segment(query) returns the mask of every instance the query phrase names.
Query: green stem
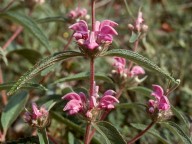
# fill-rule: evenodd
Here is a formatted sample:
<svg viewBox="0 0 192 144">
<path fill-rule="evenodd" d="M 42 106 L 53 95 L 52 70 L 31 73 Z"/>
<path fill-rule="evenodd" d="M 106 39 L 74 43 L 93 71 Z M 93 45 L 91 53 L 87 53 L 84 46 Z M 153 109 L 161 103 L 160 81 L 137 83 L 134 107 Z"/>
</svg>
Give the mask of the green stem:
<svg viewBox="0 0 192 144">
<path fill-rule="evenodd" d="M 155 123 L 154 121 L 152 122 L 146 127 L 147 128 L 142 131 L 132 139 L 128 142 L 126 143 L 129 144 L 133 144 L 134 143 L 144 135 Z"/>
<path fill-rule="evenodd" d="M 38 135 L 40 144 L 49 144 L 48 136 L 47 135 L 46 128 L 42 128 L 44 129 L 39 129 L 38 131 Z"/>
</svg>

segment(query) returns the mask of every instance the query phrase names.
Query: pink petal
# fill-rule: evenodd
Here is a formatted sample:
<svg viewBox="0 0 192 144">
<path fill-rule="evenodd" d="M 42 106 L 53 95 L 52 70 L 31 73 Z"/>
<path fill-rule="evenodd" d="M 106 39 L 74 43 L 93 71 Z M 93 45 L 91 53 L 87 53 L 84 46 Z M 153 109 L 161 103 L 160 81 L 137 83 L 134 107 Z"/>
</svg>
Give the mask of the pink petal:
<svg viewBox="0 0 192 144">
<path fill-rule="evenodd" d="M 42 116 L 42 115 L 37 107 L 38 106 L 34 103 L 32 103 L 33 116 L 32 114 L 33 119 L 35 119 L 41 116 Z"/>
<path fill-rule="evenodd" d="M 91 96 L 90 101 L 90 109 L 91 109 L 97 106 L 97 102 L 95 97 L 93 96 Z"/>
<path fill-rule="evenodd" d="M 114 103 L 119 103 L 119 101 L 114 97 L 110 95 L 105 95 L 107 96 L 103 96 L 100 101 L 99 105 L 101 108 L 105 108 L 110 109 L 114 108 Z"/>
<path fill-rule="evenodd" d="M 137 76 L 140 75 L 145 74 L 145 72 L 143 68 L 139 66 L 134 66 L 131 71 L 131 74 L 132 72 L 133 76 Z"/>
<path fill-rule="evenodd" d="M 66 105 L 63 110 L 65 111 L 69 111 L 69 114 L 72 115 L 78 113 L 81 109 L 82 111 L 82 105 L 81 101 L 77 100 L 73 99 L 75 100 L 70 100 Z"/>
<path fill-rule="evenodd" d="M 161 96 L 162 98 L 164 94 L 164 92 L 161 86 L 157 85 L 152 85 L 153 89 L 153 91 L 151 95 L 153 96 L 158 100 L 160 100 Z"/>
<path fill-rule="evenodd" d="M 87 102 L 86 101 L 86 95 L 82 92 L 80 92 L 79 95 L 83 103 Z"/>
<path fill-rule="evenodd" d="M 80 20 L 80 21 L 70 26 L 69 28 L 73 30 L 78 32 L 82 32 L 87 33 L 88 32 L 88 28 L 87 24 L 84 20 Z"/>
<path fill-rule="evenodd" d="M 168 98 L 166 96 L 162 96 L 164 97 L 160 97 L 162 98 L 160 99 L 158 108 L 162 110 L 166 110 L 170 109 L 170 104 Z"/>
<path fill-rule="evenodd" d="M 113 90 L 108 90 L 104 93 L 104 97 L 106 95 L 111 95 L 112 96 L 116 94 L 117 93 Z"/>
<path fill-rule="evenodd" d="M 95 23 L 95 31 L 98 32 L 99 31 L 100 23 L 101 22 L 97 21 Z"/>
<path fill-rule="evenodd" d="M 91 33 L 88 40 L 85 41 L 85 45 L 88 49 L 93 50 L 99 46 L 96 42 L 95 35 L 94 31 L 93 33 L 92 31 Z"/>
<path fill-rule="evenodd" d="M 114 27 L 118 25 L 118 24 L 113 21 L 109 20 L 106 20 L 102 21 L 100 25 L 100 29 L 104 27 L 105 26 L 109 26 Z"/>
<path fill-rule="evenodd" d="M 81 100 L 80 96 L 76 93 L 74 92 L 70 92 L 72 93 L 69 93 L 63 96 L 62 99 L 66 100 L 70 100 L 74 99 L 77 100 Z"/>
<path fill-rule="evenodd" d="M 100 35 L 109 35 L 107 34 L 112 35 L 118 35 L 117 31 L 112 27 L 110 26 L 103 26 L 100 30 Z"/>
<path fill-rule="evenodd" d="M 151 107 L 155 107 L 155 103 L 157 103 L 153 100 L 149 100 L 148 104 L 150 108 Z"/>
</svg>

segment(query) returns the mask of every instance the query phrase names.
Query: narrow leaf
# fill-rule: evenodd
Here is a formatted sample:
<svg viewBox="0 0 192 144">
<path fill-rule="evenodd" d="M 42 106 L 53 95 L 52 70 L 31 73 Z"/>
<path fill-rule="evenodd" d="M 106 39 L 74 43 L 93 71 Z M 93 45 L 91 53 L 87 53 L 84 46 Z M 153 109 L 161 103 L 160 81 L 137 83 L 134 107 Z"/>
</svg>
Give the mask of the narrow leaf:
<svg viewBox="0 0 192 144">
<path fill-rule="evenodd" d="M 8 53 L 7 55 L 10 56 L 13 54 L 17 54 L 23 57 L 28 60 L 31 64 L 35 64 L 41 57 L 41 54 L 37 51 L 29 49 L 18 49 L 20 50 L 15 50 Z"/>
<path fill-rule="evenodd" d="M 116 104 L 116 108 L 130 109 L 132 108 L 141 107 L 146 108 L 146 105 L 139 103 L 119 103 L 121 104 Z"/>
<path fill-rule="evenodd" d="M 160 135 L 158 131 L 153 128 L 150 129 L 146 132 L 154 136 L 164 144 L 170 144 L 170 142 L 169 142 Z M 143 130 L 146 129 L 147 125 L 134 123 L 131 123 L 130 125 L 135 128 L 139 130 Z"/>
<path fill-rule="evenodd" d="M 177 84 L 177 83 L 173 77 L 168 73 L 163 70 L 159 67 L 153 62 L 147 58 L 135 52 L 129 50 L 121 49 L 113 49 L 111 50 L 106 52 L 105 55 L 106 56 L 117 56 L 122 57 L 126 59 L 130 60 L 138 64 L 155 72 L 156 72 L 169 79 L 173 82 Z"/>
<path fill-rule="evenodd" d="M 63 22 L 65 23 L 69 20 L 67 18 L 59 16 L 55 17 L 48 17 L 40 19 L 37 20 L 38 23 L 42 23 L 53 22 Z"/>
<path fill-rule="evenodd" d="M 40 144 L 49 144 L 49 141 L 47 135 L 46 128 L 42 128 L 44 129 L 39 129 L 38 131 L 38 135 Z"/>
<path fill-rule="evenodd" d="M 8 103 L 5 107 L 2 113 L 1 118 L 1 122 L 4 132 L 5 134 L 7 130 L 11 125 L 17 118 L 23 109 L 24 109 L 25 105 L 26 104 L 28 99 L 27 92 L 20 92 L 22 93 L 18 93 L 14 95 L 9 99 Z"/>
<path fill-rule="evenodd" d="M 131 91 L 138 92 L 138 93 L 146 96 L 150 96 L 152 92 L 152 90 L 145 87 L 139 86 L 135 87 L 131 87 L 127 89 Z"/>
<path fill-rule="evenodd" d="M 133 43 L 139 38 L 140 34 L 138 34 L 133 31 L 132 30 L 131 38 L 130 36 L 129 42 L 132 43 Z"/>
<path fill-rule="evenodd" d="M 100 122 L 94 123 L 92 123 L 93 127 L 101 134 L 106 141 L 106 144 L 126 144 L 126 143 L 119 131 L 111 124 L 107 122 L 101 121 Z"/>
<path fill-rule="evenodd" d="M 38 62 L 38 63 L 22 76 L 20 78 L 16 83 L 11 89 L 8 93 L 8 95 L 11 95 L 19 89 L 27 82 L 36 75 L 43 70 L 51 66 L 60 61 L 64 60 L 68 58 L 77 56 L 81 56 L 81 53 L 72 51 L 65 51 L 67 52 L 63 52 L 55 54 Z"/>
<path fill-rule="evenodd" d="M 50 49 L 49 42 L 47 38 L 41 30 L 33 20 L 28 16 L 22 14 L 15 11 L 8 11 L 4 13 L 1 13 L 0 16 L 5 17 L 16 22 L 20 24 L 25 28 L 38 39 L 41 44 L 45 46 L 49 51 Z"/>
<path fill-rule="evenodd" d="M 192 142 L 190 138 L 191 137 L 188 137 L 185 133 L 180 127 L 180 126 L 173 122 L 169 121 L 170 122 L 163 122 L 159 123 L 161 124 L 169 129 L 171 132 L 179 137 L 181 141 L 183 141 L 184 144 L 192 144 Z"/>
<path fill-rule="evenodd" d="M 90 76 L 89 72 L 83 72 L 81 73 L 80 73 L 69 76 L 66 77 L 55 81 L 53 84 L 57 84 L 58 83 L 70 81 L 83 80 L 89 78 Z M 107 82 L 113 83 L 111 79 L 104 74 L 98 73 L 96 73 L 95 76 L 95 78 L 99 80 L 103 80 Z"/>
<path fill-rule="evenodd" d="M 22 86 L 21 89 L 38 89 L 44 91 L 48 90 L 44 87 L 44 86 L 40 84 L 30 83 L 24 83 L 26 84 Z M 17 82 L 10 82 L 8 83 L 0 84 L 0 91 L 3 90 L 7 90 L 13 87 L 16 83 Z"/>
</svg>

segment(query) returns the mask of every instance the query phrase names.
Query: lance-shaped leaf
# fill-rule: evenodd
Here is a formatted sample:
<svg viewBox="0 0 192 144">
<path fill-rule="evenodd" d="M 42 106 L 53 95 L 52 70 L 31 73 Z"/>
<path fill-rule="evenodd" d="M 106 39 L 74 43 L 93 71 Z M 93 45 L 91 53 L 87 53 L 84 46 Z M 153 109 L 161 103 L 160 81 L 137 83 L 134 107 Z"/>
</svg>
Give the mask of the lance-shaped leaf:
<svg viewBox="0 0 192 144">
<path fill-rule="evenodd" d="M 80 73 L 68 76 L 57 80 L 52 84 L 55 84 L 63 82 L 71 81 L 78 80 L 82 80 L 86 79 L 90 77 L 90 73 L 88 72 L 84 72 Z M 95 78 L 99 80 L 103 80 L 110 83 L 113 83 L 111 79 L 104 74 L 98 73 L 96 73 L 95 76 Z"/>
<path fill-rule="evenodd" d="M 48 136 L 47 135 L 46 128 L 42 128 L 44 129 L 39 129 L 37 133 L 38 133 L 39 141 L 40 144 L 49 144 Z"/>
<path fill-rule="evenodd" d="M 40 84 L 30 83 L 24 83 L 26 84 L 22 86 L 21 89 L 36 89 L 44 91 L 48 90 L 44 87 L 44 86 Z M 13 87 L 16 83 L 17 82 L 10 82 L 8 83 L 0 84 L 0 91 L 3 90 L 7 90 Z"/>
<path fill-rule="evenodd" d="M 162 122 L 160 123 L 161 125 L 166 127 L 175 135 L 179 137 L 181 141 L 185 144 L 192 144 L 192 141 L 189 136 L 187 136 L 180 126 L 173 122 L 169 121 L 170 122 Z"/>
<path fill-rule="evenodd" d="M 67 52 L 62 52 L 55 54 L 54 55 L 44 59 L 38 62 L 38 63 L 22 76 L 21 77 L 11 89 L 8 93 L 8 95 L 11 95 L 19 89 L 27 82 L 36 75 L 43 70 L 55 64 L 60 61 L 64 60 L 71 57 L 79 56 L 83 55 L 81 53 L 72 51 L 65 51 Z"/>
<path fill-rule="evenodd" d="M 26 103 L 27 103 L 28 97 L 27 92 L 20 92 L 22 93 L 17 93 L 17 94 L 12 96 L 9 100 L 7 105 L 5 107 L 2 113 L 1 118 L 1 124 L 3 128 L 4 133 L 6 133 L 7 130 L 10 126 L 17 118 L 21 112 L 24 108 Z"/>
<path fill-rule="evenodd" d="M 115 56 L 122 57 L 124 58 L 132 61 L 143 67 L 148 68 L 148 69 L 158 73 L 165 77 L 169 79 L 173 82 L 177 84 L 179 83 L 168 73 L 163 70 L 159 67 L 153 62 L 147 58 L 135 52 L 129 50 L 121 49 L 113 49 L 108 51 L 103 55 L 108 56 Z"/>
<path fill-rule="evenodd" d="M 146 132 L 154 136 L 160 141 L 164 144 L 170 144 L 170 142 L 161 136 L 158 131 L 153 128 L 150 129 Z M 133 123 L 130 124 L 130 125 L 135 128 L 139 130 L 145 130 L 147 126 L 148 125 Z"/>
<path fill-rule="evenodd" d="M 50 49 L 49 42 L 47 38 L 42 31 L 32 19 L 28 16 L 22 14 L 15 11 L 8 11 L 4 13 L 2 13 L 1 12 L 0 17 L 4 17 L 14 21 L 15 22 L 19 23 L 21 25 L 32 34 L 34 35 L 34 37 L 38 39 L 41 44 L 45 46 L 49 51 Z"/>
<path fill-rule="evenodd" d="M 106 144 L 126 144 L 126 143 L 119 131 L 111 124 L 107 122 L 103 121 L 99 121 L 101 122 L 93 123 L 92 122 L 93 127 L 102 135 L 106 142 Z"/>
<path fill-rule="evenodd" d="M 132 87 L 128 88 L 128 90 L 138 92 L 138 93 L 149 97 L 151 95 L 152 91 L 152 90 L 145 87 L 139 86 L 135 87 Z"/>
<path fill-rule="evenodd" d="M 68 19 L 64 17 L 60 16 L 55 16 L 57 17 L 48 17 L 40 19 L 37 20 L 38 23 L 42 23 L 53 22 L 61 22 L 65 23 L 68 22 Z"/>
</svg>

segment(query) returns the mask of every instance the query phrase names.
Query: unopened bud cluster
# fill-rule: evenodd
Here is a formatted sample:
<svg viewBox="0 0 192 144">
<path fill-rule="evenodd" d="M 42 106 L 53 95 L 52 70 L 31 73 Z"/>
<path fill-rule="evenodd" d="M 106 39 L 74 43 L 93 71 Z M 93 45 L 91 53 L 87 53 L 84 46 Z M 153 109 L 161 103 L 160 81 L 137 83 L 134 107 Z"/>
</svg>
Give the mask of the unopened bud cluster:
<svg viewBox="0 0 192 144">
<path fill-rule="evenodd" d="M 143 13 L 139 11 L 138 14 L 138 16 L 136 20 L 135 19 L 135 24 L 134 25 L 130 24 L 128 24 L 128 28 L 132 31 L 135 31 L 137 33 L 146 33 L 148 31 L 148 27 L 145 23 L 144 25 L 144 20 L 142 14 Z"/>
<path fill-rule="evenodd" d="M 41 106 L 39 110 L 37 106 L 35 103 L 32 103 L 32 107 L 31 111 L 26 110 L 25 114 L 24 115 L 24 121 L 28 123 L 30 125 L 34 127 L 41 128 L 43 128 L 47 126 L 49 122 L 48 118 L 49 116 L 48 112 L 44 106 Z"/>
</svg>

